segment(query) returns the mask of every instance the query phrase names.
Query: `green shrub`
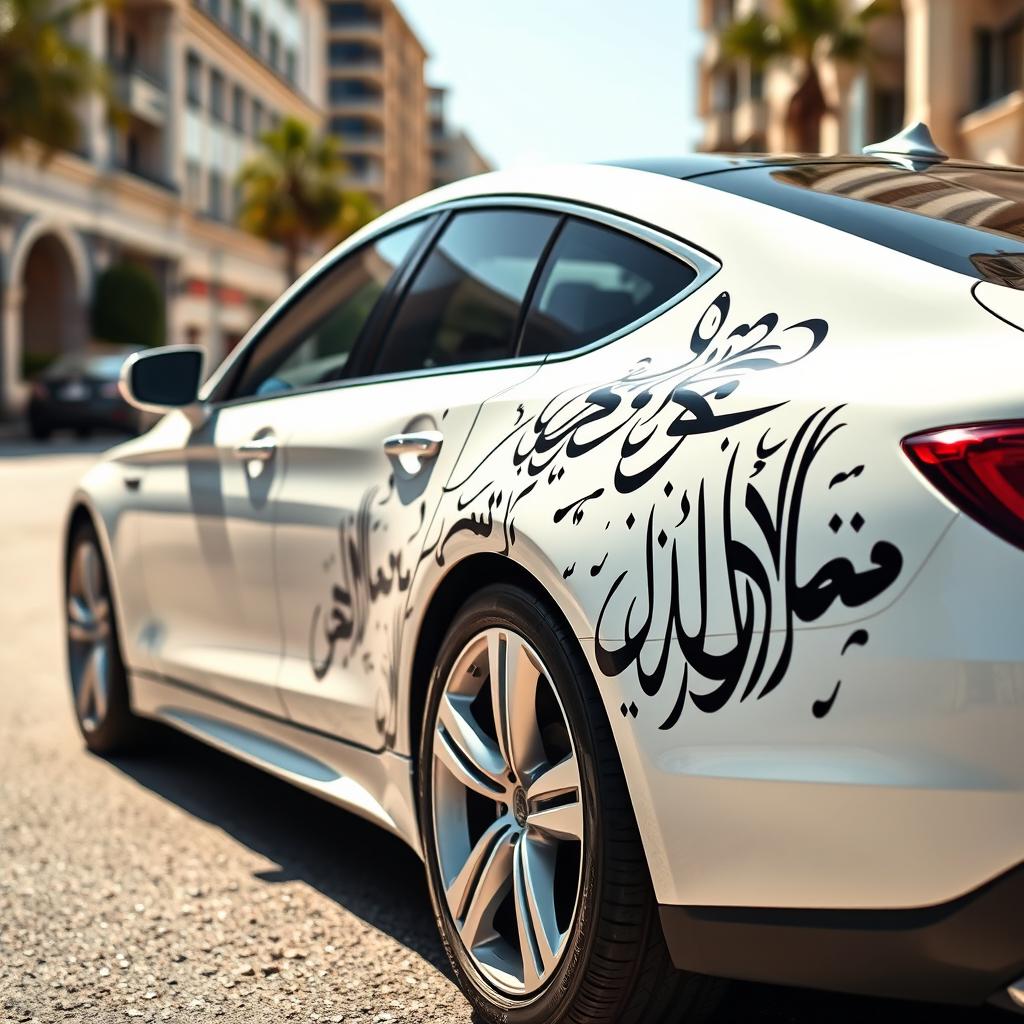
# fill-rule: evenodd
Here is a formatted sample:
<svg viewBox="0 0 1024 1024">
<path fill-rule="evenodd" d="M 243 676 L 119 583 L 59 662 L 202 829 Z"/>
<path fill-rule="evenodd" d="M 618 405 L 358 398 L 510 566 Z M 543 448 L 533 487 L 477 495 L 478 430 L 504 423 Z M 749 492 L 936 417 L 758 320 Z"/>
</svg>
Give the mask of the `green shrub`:
<svg viewBox="0 0 1024 1024">
<path fill-rule="evenodd" d="M 121 263 L 108 268 L 97 278 L 91 312 L 92 334 L 96 339 L 122 345 L 153 347 L 163 344 L 165 335 L 165 313 L 164 300 L 160 285 L 151 271 L 137 264 Z"/>
</svg>

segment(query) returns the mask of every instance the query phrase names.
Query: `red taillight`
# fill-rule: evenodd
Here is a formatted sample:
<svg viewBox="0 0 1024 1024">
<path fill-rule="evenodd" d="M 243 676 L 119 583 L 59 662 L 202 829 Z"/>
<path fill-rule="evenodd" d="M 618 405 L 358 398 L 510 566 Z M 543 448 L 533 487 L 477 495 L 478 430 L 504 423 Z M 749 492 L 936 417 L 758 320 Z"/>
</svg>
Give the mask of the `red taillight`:
<svg viewBox="0 0 1024 1024">
<path fill-rule="evenodd" d="M 903 449 L 929 482 L 960 509 L 1011 543 L 1024 549 L 1024 423 L 1016 422 L 945 428 L 907 437 L 902 442 Z"/>
</svg>

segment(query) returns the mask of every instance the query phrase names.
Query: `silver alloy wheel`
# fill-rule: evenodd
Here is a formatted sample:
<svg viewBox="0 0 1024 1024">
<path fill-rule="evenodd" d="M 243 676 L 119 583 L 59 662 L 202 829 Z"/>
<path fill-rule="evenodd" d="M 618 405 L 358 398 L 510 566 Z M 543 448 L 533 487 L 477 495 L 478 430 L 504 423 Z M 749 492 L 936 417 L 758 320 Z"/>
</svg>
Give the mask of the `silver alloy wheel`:
<svg viewBox="0 0 1024 1024">
<path fill-rule="evenodd" d="M 528 996 L 545 985 L 562 959 L 578 908 L 585 832 L 578 757 L 568 720 L 541 658 L 521 636 L 505 628 L 490 628 L 475 636 L 457 658 L 445 684 L 433 731 L 433 830 L 445 898 L 462 943 L 480 973 L 499 990 L 513 996 Z"/>
<path fill-rule="evenodd" d="M 111 693 L 111 655 L 110 602 L 101 555 L 93 540 L 86 538 L 80 541 L 73 552 L 67 587 L 67 619 L 69 666 L 76 711 L 83 730 L 89 734 L 101 726 L 106 717 Z"/>
</svg>

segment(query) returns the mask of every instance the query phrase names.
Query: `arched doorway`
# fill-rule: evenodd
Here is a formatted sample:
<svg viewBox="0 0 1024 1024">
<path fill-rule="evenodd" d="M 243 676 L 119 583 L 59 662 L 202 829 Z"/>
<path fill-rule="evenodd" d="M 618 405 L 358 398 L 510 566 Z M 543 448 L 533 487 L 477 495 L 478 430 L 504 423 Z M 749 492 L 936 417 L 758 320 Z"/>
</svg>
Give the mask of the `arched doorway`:
<svg viewBox="0 0 1024 1024">
<path fill-rule="evenodd" d="M 29 379 L 63 353 L 76 350 L 84 344 L 86 336 L 85 309 L 82 299 L 82 286 L 67 246 L 55 233 L 46 232 L 34 240 L 25 258 L 22 276 L 21 339 L 21 373 L 23 379 Z"/>
</svg>

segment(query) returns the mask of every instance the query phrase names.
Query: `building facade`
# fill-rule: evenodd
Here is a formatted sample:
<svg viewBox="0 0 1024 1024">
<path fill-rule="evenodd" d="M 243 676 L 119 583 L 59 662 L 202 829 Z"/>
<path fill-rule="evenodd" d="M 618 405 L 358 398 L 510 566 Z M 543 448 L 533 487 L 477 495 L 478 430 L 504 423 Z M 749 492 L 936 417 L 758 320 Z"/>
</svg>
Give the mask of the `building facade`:
<svg viewBox="0 0 1024 1024">
<path fill-rule="evenodd" d="M 326 89 L 330 132 L 339 139 L 351 172 L 347 184 L 367 193 L 382 211 L 428 190 L 431 182 L 425 66 L 427 55 L 424 47 L 392 0 L 326 0 Z"/>
<path fill-rule="evenodd" d="M 42 166 L 33 150 L 5 159 L 0 184 L 0 260 L 2 264 L 2 312 L 0 326 L 0 413 L 15 414 L 25 398 L 27 372 L 51 358 L 89 341 L 88 313 L 96 276 L 114 262 L 132 262 L 149 267 L 161 285 L 167 306 L 167 341 L 199 343 L 218 361 L 286 284 L 281 251 L 232 226 L 237 199 L 234 184 L 238 168 L 254 148 L 258 135 L 287 113 L 319 126 L 322 122 L 322 8 L 318 0 L 125 0 L 117 5 L 93 7 L 74 28 L 75 35 L 111 70 L 123 117 L 113 125 L 99 97 L 85 103 L 79 150 L 59 153 Z"/>
<path fill-rule="evenodd" d="M 938 144 L 952 155 L 994 162 L 1024 163 L 1024 0 L 903 0 L 900 12 L 873 22 L 870 33 L 876 56 L 864 69 L 853 69 L 822 56 L 819 64 L 823 88 L 831 109 L 822 126 L 822 151 L 858 151 L 867 143 L 888 138 L 907 123 L 919 120 L 927 122 Z M 704 126 L 703 150 L 784 152 L 793 149 L 785 124 L 786 107 L 796 85 L 792 69 L 777 63 L 760 72 L 745 63 L 731 60 L 723 53 L 718 36 L 723 26 L 757 8 L 770 14 L 778 9 L 779 0 L 701 0 L 700 18 L 707 39 L 699 67 L 699 112 Z M 850 0 L 851 9 L 863 5 L 867 0 Z"/>
<path fill-rule="evenodd" d="M 465 131 L 451 126 L 448 121 L 446 108 L 447 88 L 432 85 L 429 89 L 429 109 L 431 182 L 432 187 L 437 187 L 494 169 L 489 161 L 481 154 Z"/>
</svg>

